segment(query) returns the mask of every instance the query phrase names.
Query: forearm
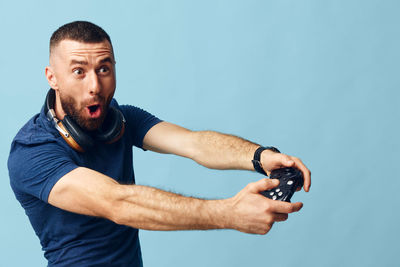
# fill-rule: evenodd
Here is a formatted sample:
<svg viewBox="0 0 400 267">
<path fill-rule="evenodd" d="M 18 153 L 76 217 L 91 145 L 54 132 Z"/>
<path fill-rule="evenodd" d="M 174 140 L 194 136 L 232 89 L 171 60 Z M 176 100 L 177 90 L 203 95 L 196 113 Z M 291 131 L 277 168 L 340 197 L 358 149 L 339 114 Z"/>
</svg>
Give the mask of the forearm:
<svg viewBox="0 0 400 267">
<path fill-rule="evenodd" d="M 274 222 L 287 220 L 289 213 L 295 212 L 301 209 L 303 203 L 289 203 L 271 200 L 262 196 L 259 192 L 273 188 L 278 185 L 278 180 L 264 179 L 257 182 L 249 184 L 232 198 L 217 200 L 204 200 L 187 197 L 145 186 L 132 185 L 132 186 L 121 185 L 118 191 L 123 192 L 116 203 L 114 212 L 119 213 L 117 223 L 137 228 L 151 230 L 195 230 L 218 229 L 233 229 L 244 232 L 250 233 L 265 234 L 270 230 Z"/>
<path fill-rule="evenodd" d="M 300 208 L 299 204 L 294 204 L 278 201 L 274 201 L 264 197 L 259 192 L 276 187 L 276 180 L 263 179 L 256 183 L 249 184 L 233 197 L 219 200 L 205 200 L 187 197 L 145 186 L 135 185 L 121 185 L 111 178 L 98 172 L 83 167 L 79 167 L 65 175 L 53 186 L 48 199 L 50 204 L 61 209 L 75 213 L 106 218 L 120 224 L 142 229 L 155 230 L 226 229 L 234 229 L 244 232 L 266 234 L 275 221 L 281 221 L 287 219 L 287 213 L 296 211 Z"/>
<path fill-rule="evenodd" d="M 194 149 L 195 153 L 193 156 L 193 160 L 206 167 L 216 169 L 231 169 L 254 170 L 254 168 L 251 161 L 253 158 L 255 150 L 259 147 L 259 145 L 238 137 L 226 134 L 210 131 L 200 131 L 191 133 L 194 135 L 194 145 L 197 149 Z"/>
<path fill-rule="evenodd" d="M 226 217 L 228 204 L 229 200 L 206 200 L 187 197 L 180 195 L 145 186 L 135 185 L 129 186 L 125 185 L 121 185 L 118 190 L 119 194 L 119 198 L 114 207 L 116 216 L 115 221 L 120 224 L 126 225 L 137 228 L 151 230 L 171 230 L 214 229 L 229 228 L 227 222 L 230 220 Z"/>
</svg>

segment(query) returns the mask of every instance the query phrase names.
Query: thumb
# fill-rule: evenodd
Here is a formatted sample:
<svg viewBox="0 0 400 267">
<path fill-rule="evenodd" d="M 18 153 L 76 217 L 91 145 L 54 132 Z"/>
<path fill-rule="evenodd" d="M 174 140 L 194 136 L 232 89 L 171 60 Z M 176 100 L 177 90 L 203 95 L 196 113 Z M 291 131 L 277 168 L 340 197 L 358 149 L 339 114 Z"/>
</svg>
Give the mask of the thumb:
<svg viewBox="0 0 400 267">
<path fill-rule="evenodd" d="M 250 191 L 254 193 L 257 193 L 274 188 L 278 186 L 279 184 L 279 180 L 277 179 L 267 179 L 265 178 L 251 184 Z"/>
</svg>

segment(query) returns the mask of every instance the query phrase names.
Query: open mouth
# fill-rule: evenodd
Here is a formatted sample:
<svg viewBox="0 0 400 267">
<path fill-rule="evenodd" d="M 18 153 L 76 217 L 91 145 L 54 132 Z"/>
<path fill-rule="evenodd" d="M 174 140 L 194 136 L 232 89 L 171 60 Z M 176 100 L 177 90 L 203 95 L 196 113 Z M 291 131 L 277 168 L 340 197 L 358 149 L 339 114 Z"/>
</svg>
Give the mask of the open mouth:
<svg viewBox="0 0 400 267">
<path fill-rule="evenodd" d="M 96 118 L 100 116 L 101 110 L 100 105 L 98 104 L 94 104 L 96 105 L 92 105 L 87 107 L 90 115 L 91 117 Z"/>
</svg>

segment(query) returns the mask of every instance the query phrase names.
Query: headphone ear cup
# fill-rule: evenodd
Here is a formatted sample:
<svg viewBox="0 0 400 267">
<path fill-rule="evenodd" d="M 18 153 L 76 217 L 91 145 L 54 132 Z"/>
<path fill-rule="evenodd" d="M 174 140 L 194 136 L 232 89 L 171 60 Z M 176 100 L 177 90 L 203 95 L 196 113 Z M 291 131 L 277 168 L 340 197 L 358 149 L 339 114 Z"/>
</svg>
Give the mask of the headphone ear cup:
<svg viewBox="0 0 400 267">
<path fill-rule="evenodd" d="M 86 151 L 93 147 L 94 147 L 95 143 L 92 137 L 85 133 L 73 120 L 70 116 L 66 115 L 62 121 L 61 121 L 63 126 L 64 126 L 67 131 L 72 139 L 80 146 L 83 151 L 80 152 L 82 152 Z M 69 141 L 67 139 L 66 141 L 71 145 Z M 80 151 L 79 149 L 76 150 Z"/>
<path fill-rule="evenodd" d="M 121 111 L 113 107 L 109 107 L 107 115 L 100 130 L 96 132 L 96 140 L 106 143 L 110 144 L 115 142 L 120 139 L 124 132 L 125 127 L 124 122 L 125 121 L 123 115 Z"/>
</svg>

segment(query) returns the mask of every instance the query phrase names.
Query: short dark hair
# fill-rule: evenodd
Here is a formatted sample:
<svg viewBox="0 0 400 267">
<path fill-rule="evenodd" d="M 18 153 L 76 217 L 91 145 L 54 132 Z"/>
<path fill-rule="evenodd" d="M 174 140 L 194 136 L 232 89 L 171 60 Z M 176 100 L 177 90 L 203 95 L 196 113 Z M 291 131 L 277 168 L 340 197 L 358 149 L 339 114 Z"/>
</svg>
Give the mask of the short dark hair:
<svg viewBox="0 0 400 267">
<path fill-rule="evenodd" d="M 75 21 L 64 25 L 57 29 L 52 35 L 50 39 L 50 54 L 54 47 L 58 45 L 62 40 L 70 40 L 87 43 L 97 43 L 101 42 L 105 40 L 109 41 L 112 48 L 111 40 L 108 34 L 100 27 L 90 22 L 86 21 Z"/>
</svg>

